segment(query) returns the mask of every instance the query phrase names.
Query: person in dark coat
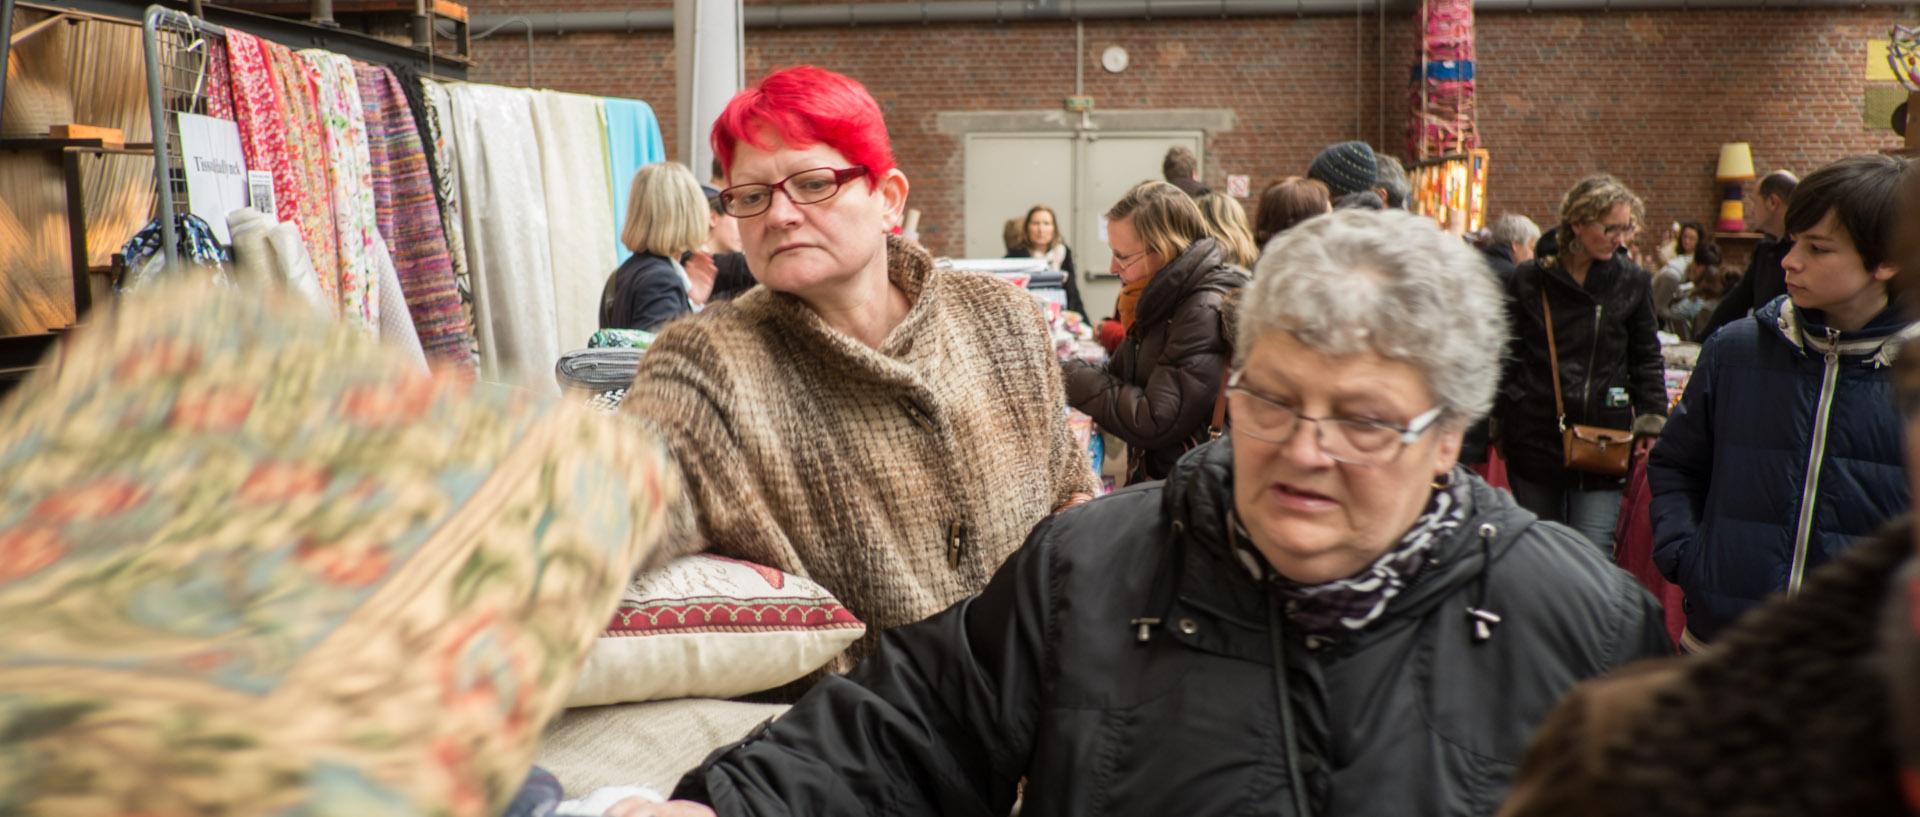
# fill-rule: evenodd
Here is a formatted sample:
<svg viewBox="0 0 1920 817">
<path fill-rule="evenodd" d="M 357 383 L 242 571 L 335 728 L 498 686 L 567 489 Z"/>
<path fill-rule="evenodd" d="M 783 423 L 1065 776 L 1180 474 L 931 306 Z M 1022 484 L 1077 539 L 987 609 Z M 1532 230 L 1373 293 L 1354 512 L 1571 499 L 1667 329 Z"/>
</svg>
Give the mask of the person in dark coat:
<svg viewBox="0 0 1920 817">
<path fill-rule="evenodd" d="M 1192 197 L 1198 197 L 1212 192 L 1210 187 L 1198 179 L 1199 165 L 1197 156 L 1188 147 L 1176 145 L 1168 150 L 1163 159 L 1163 177 L 1166 182 L 1175 186 Z"/>
<path fill-rule="evenodd" d="M 1191 198 L 1169 184 L 1148 181 L 1132 189 L 1106 213 L 1112 256 L 1111 269 L 1124 282 L 1118 310 L 1126 335 L 1104 367 L 1075 359 L 1062 363 L 1068 404 L 1092 417 L 1096 424 L 1128 444 L 1128 483 L 1163 478 L 1183 452 L 1206 440 L 1232 348 L 1221 315 L 1228 294 L 1246 285 L 1248 272 L 1229 264 L 1216 240 L 1207 234 L 1204 218 Z"/>
<path fill-rule="evenodd" d="M 979 595 L 921 623 L 897 629 L 849 676 L 828 678 L 782 716 L 683 777 L 670 804 L 617 803 L 611 815 L 1007 814 L 1019 797 L 1022 815 L 1414 817 L 1487 814 L 1499 803 L 1536 725 L 1573 684 L 1635 659 L 1672 653 L 1656 605 L 1638 584 L 1565 526 L 1539 520 L 1455 462 L 1461 431 L 1490 406 L 1504 331 L 1498 292 L 1474 251 L 1421 218 L 1402 212 L 1336 212 L 1289 229 L 1266 253 L 1239 322 L 1230 437 L 1190 451 L 1165 481 L 1131 487 L 1044 520 Z"/>
<path fill-rule="evenodd" d="M 1008 244 L 1006 258 L 1043 258 L 1051 270 L 1065 273 L 1063 286 L 1066 298 L 1066 308 L 1087 316 L 1077 283 L 1077 277 L 1072 250 L 1065 242 L 1053 211 L 1045 205 L 1034 205 L 1021 221 L 1020 242 Z"/>
<path fill-rule="evenodd" d="M 705 303 L 715 280 L 709 273 L 696 283 L 679 260 L 683 255 L 700 249 L 708 237 L 708 204 L 696 179 L 682 164 L 662 162 L 640 167 L 633 178 L 627 218 L 620 238 L 633 254 L 608 279 L 603 289 L 599 327 L 656 331 L 671 319 L 695 311 L 695 305 Z"/>
<path fill-rule="evenodd" d="M 1541 230 L 1532 220 L 1523 215 L 1509 213 L 1496 218 L 1490 227 L 1489 245 L 1481 250 L 1488 257 L 1488 263 L 1504 287 L 1511 278 L 1518 264 L 1527 262 L 1534 257 L 1534 246 L 1541 238 Z"/>
<path fill-rule="evenodd" d="M 1895 158 L 1875 154 L 1845 158 L 1806 177 L 1788 205 L 1784 223 L 1795 246 L 1784 262 L 1788 293 L 1718 332 L 1704 345 L 1684 396 L 1649 462 L 1657 567 L 1685 592 L 1688 626 L 1682 646 L 1699 649 L 1773 592 L 1798 593 L 1804 575 L 1908 507 L 1901 420 L 1894 404 L 1889 367 L 1902 341 L 1920 334 L 1889 298 L 1887 286 L 1897 270 L 1891 256 L 1895 201 L 1906 164 Z"/>
<path fill-rule="evenodd" d="M 1767 174 L 1755 188 L 1753 213 L 1748 218 L 1749 228 L 1764 234 L 1754 251 L 1740 280 L 1718 304 L 1699 339 L 1703 340 L 1719 329 L 1742 318 L 1786 292 L 1782 261 L 1793 247 L 1784 227 L 1784 216 L 1789 201 L 1799 181 L 1792 173 L 1782 170 Z"/>
<path fill-rule="evenodd" d="M 1576 423 L 1656 436 L 1667 412 L 1663 361 L 1650 292 L 1650 275 L 1618 251 L 1640 217 L 1641 200 L 1613 177 L 1601 175 L 1582 180 L 1563 197 L 1558 236 L 1535 245 L 1547 251 L 1518 267 L 1507 285 L 1509 315 L 1513 332 L 1494 416 L 1512 490 L 1520 504 L 1545 518 L 1562 521 L 1581 531 L 1604 553 L 1611 552 L 1623 485 L 1622 477 L 1576 471 L 1565 467 L 1562 428 Z M 1551 307 L 1565 417 L 1557 414 L 1543 297 Z"/>
</svg>

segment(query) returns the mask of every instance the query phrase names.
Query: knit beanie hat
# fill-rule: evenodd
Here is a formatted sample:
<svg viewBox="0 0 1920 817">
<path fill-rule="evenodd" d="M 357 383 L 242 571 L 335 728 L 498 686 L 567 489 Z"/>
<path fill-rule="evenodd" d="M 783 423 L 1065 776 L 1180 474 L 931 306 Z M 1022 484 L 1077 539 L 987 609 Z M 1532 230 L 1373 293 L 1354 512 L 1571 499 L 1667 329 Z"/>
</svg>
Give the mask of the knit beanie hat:
<svg viewBox="0 0 1920 817">
<path fill-rule="evenodd" d="M 1307 176 L 1327 185 L 1333 199 L 1352 193 L 1374 188 L 1377 182 L 1378 164 L 1375 154 L 1368 144 L 1360 141 L 1349 141 L 1330 146 L 1321 152 L 1310 164 Z"/>
</svg>

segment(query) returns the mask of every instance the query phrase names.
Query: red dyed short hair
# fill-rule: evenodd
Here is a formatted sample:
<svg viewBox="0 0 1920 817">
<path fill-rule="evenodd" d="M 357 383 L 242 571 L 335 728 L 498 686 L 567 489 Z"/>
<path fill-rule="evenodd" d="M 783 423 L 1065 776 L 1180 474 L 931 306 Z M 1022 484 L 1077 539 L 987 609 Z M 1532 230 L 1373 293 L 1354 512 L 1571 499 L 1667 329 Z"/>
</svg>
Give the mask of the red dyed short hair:
<svg viewBox="0 0 1920 817">
<path fill-rule="evenodd" d="M 861 83 L 846 76 L 807 64 L 775 71 L 755 85 L 737 94 L 716 120 L 711 137 L 713 152 L 730 175 L 736 147 L 743 140 L 759 149 L 769 149 L 771 134 L 790 147 L 802 149 L 823 143 L 843 154 L 851 163 L 866 166 L 870 185 L 895 167 L 886 128 L 878 104 Z"/>
</svg>

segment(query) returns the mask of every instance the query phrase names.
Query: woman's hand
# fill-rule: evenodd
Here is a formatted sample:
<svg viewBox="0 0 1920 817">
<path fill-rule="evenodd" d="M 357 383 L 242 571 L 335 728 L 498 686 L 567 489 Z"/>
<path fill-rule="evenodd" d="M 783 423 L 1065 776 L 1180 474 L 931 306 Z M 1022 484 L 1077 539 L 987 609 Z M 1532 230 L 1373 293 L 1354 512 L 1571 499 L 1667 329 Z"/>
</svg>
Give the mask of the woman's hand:
<svg viewBox="0 0 1920 817">
<path fill-rule="evenodd" d="M 690 299 L 696 304 L 704 306 L 709 299 L 717 277 L 717 266 L 711 254 L 701 249 L 688 254 L 683 261 L 683 267 L 687 273 L 690 284 Z"/>
<path fill-rule="evenodd" d="M 606 817 L 717 817 L 716 813 L 708 806 L 690 801 L 672 801 L 664 803 L 657 803 L 642 797 L 631 797 L 611 805 L 605 813 Z"/>
</svg>

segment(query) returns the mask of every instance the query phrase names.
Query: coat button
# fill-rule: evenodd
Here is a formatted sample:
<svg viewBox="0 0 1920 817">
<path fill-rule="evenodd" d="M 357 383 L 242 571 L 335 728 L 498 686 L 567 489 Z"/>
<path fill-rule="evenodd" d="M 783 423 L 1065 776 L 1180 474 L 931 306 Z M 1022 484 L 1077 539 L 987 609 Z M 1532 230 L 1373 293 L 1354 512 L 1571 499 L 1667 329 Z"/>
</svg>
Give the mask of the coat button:
<svg viewBox="0 0 1920 817">
<path fill-rule="evenodd" d="M 1197 633 L 1198 628 L 1197 624 L 1193 619 L 1187 618 L 1182 618 L 1177 624 L 1179 631 L 1184 634 L 1191 635 Z"/>
</svg>

